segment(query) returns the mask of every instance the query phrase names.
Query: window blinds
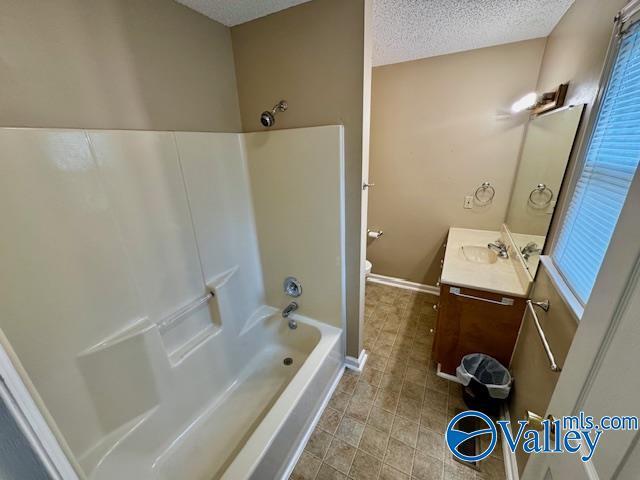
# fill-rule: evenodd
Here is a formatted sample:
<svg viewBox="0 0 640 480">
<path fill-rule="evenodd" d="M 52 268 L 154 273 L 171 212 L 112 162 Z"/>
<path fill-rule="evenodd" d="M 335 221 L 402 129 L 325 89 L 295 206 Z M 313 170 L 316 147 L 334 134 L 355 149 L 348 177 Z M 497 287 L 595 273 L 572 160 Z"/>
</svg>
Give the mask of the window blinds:
<svg viewBox="0 0 640 480">
<path fill-rule="evenodd" d="M 552 254 L 554 262 L 571 288 L 583 304 L 587 302 L 610 241 L 640 158 L 640 21 L 631 26 L 623 36 L 611 73 L 589 142 L 584 165 L 562 224 L 558 240 Z"/>
</svg>

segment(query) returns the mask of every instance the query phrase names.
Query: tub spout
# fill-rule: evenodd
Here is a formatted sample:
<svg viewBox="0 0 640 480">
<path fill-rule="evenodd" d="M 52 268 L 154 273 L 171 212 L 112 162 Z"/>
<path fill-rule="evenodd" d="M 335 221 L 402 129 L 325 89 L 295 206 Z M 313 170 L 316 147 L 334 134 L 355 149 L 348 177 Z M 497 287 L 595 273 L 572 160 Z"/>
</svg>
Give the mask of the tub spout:
<svg viewBox="0 0 640 480">
<path fill-rule="evenodd" d="M 288 323 L 290 329 L 296 329 L 297 327 L 297 322 L 293 319 L 290 318 L 289 317 L 293 312 L 297 310 L 299 306 L 298 306 L 297 302 L 291 302 L 283 309 L 282 313 L 282 317 L 284 318 L 289 318 L 289 320 Z"/>
</svg>

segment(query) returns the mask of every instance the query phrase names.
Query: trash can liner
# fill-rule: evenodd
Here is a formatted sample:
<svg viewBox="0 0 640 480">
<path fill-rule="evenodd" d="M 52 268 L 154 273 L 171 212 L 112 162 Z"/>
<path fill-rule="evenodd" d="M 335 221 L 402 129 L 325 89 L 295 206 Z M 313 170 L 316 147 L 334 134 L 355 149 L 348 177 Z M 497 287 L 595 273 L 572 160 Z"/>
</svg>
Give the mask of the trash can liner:
<svg viewBox="0 0 640 480">
<path fill-rule="evenodd" d="M 472 378 L 487 387 L 490 397 L 498 399 L 506 399 L 510 392 L 512 381 L 509 371 L 499 362 L 495 359 L 487 355 L 479 353 L 465 355 L 456 370 L 456 376 L 464 386 L 468 386 Z"/>
</svg>

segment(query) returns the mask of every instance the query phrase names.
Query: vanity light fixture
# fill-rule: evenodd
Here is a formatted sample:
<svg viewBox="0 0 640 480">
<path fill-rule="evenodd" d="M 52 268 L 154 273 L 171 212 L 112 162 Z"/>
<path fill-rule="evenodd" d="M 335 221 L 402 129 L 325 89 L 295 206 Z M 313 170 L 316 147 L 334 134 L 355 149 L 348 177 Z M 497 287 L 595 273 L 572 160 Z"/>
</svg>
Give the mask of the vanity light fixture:
<svg viewBox="0 0 640 480">
<path fill-rule="evenodd" d="M 543 93 L 536 105 L 532 108 L 532 112 L 535 116 L 561 107 L 564 105 L 569 83 L 560 84 L 556 90 Z"/>
</svg>

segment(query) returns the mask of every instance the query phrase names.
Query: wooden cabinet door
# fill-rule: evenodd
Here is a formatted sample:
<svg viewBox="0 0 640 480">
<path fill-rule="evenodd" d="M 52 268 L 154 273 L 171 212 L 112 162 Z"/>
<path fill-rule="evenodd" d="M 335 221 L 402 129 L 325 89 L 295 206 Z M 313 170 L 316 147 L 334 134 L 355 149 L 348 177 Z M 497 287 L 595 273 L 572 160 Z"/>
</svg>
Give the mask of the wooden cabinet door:
<svg viewBox="0 0 640 480">
<path fill-rule="evenodd" d="M 434 350 L 435 359 L 441 364 L 441 371 L 453 375 L 463 356 L 472 353 L 483 353 L 493 357 L 508 367 L 523 316 L 526 299 L 508 296 L 467 288 L 442 285 Z"/>
</svg>

